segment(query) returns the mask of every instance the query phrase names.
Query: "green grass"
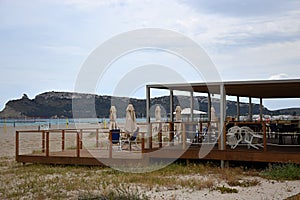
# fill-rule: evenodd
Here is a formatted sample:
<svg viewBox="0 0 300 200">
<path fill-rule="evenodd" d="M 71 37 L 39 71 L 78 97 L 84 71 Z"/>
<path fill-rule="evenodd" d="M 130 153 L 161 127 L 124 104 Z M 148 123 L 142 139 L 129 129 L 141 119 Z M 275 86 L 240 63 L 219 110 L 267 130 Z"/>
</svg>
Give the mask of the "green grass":
<svg viewBox="0 0 300 200">
<path fill-rule="evenodd" d="M 262 176 L 269 179 L 280 180 L 299 180 L 300 178 L 300 165 L 290 163 L 288 164 L 283 164 L 273 165 L 261 173 Z"/>
</svg>

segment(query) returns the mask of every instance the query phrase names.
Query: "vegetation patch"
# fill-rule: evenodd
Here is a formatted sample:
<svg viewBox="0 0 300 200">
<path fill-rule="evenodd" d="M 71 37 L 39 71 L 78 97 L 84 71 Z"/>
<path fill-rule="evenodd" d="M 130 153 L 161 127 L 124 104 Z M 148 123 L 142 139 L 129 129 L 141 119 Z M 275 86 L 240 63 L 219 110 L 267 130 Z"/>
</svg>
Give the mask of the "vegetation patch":
<svg viewBox="0 0 300 200">
<path fill-rule="evenodd" d="M 259 181 L 256 179 L 252 180 L 243 180 L 231 181 L 227 182 L 228 185 L 234 187 L 238 186 L 241 187 L 248 187 L 260 185 L 260 181 Z"/>
<path fill-rule="evenodd" d="M 223 194 L 226 193 L 238 193 L 238 190 L 234 188 L 230 188 L 226 187 L 224 185 L 221 187 L 217 187 L 213 189 L 219 191 Z"/>
<path fill-rule="evenodd" d="M 288 164 L 283 164 L 273 165 L 271 166 L 267 169 L 262 172 L 261 175 L 265 178 L 277 180 L 299 180 L 300 178 L 300 165 L 290 163 Z"/>
</svg>

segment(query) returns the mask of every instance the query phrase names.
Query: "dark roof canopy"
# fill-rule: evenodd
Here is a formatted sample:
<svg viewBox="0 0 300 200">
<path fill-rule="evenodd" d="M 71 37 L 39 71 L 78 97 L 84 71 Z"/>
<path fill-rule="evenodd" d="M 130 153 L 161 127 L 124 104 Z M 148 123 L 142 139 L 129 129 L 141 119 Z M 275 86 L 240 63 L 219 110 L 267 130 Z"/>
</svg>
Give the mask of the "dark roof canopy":
<svg viewBox="0 0 300 200">
<path fill-rule="evenodd" d="M 204 82 L 200 83 L 168 84 L 158 84 L 148 85 L 147 87 L 151 88 L 162 89 L 174 90 L 185 91 L 191 91 L 205 93 L 213 93 L 218 94 L 220 91 L 220 85 L 224 84 L 225 92 L 226 90 L 226 95 L 246 97 L 263 98 L 300 98 L 300 79 L 292 79 L 290 80 L 273 80 L 251 81 L 245 81 L 219 82 L 211 82 L 206 83 Z"/>
</svg>

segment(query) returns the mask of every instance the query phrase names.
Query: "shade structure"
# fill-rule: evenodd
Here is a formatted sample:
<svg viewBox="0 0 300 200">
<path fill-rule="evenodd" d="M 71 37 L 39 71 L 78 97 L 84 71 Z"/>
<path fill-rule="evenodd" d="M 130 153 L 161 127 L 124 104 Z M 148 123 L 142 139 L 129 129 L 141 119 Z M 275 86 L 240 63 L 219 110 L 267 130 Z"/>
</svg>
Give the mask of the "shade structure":
<svg viewBox="0 0 300 200">
<path fill-rule="evenodd" d="M 161 109 L 159 105 L 157 105 L 155 109 L 155 118 L 156 122 L 160 122 L 161 120 Z"/>
<path fill-rule="evenodd" d="M 125 131 L 129 132 L 133 132 L 135 131 L 137 127 L 136 122 L 136 118 L 134 106 L 131 104 L 129 104 L 126 109 L 126 116 L 125 127 Z"/>
<path fill-rule="evenodd" d="M 111 106 L 110 111 L 110 121 L 109 128 L 110 130 L 117 129 L 117 121 L 116 123 L 117 115 L 117 111 L 115 106 Z"/>
</svg>

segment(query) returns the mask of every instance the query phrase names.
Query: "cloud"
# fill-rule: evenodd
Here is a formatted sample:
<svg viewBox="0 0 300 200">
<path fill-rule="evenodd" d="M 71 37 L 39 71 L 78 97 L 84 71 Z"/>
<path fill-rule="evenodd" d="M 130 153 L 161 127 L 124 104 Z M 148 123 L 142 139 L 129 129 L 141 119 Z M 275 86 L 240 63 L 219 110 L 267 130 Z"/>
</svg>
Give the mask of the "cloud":
<svg viewBox="0 0 300 200">
<path fill-rule="evenodd" d="M 284 73 L 280 73 L 280 74 L 273 75 L 268 79 L 271 80 L 285 79 L 289 78 L 289 75 Z"/>
<path fill-rule="evenodd" d="M 66 55 L 78 55 L 87 56 L 89 52 L 87 50 L 83 49 L 82 48 L 78 46 L 66 45 L 45 45 L 40 48 L 49 51 L 52 53 Z"/>
</svg>

